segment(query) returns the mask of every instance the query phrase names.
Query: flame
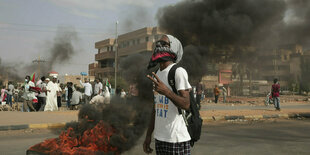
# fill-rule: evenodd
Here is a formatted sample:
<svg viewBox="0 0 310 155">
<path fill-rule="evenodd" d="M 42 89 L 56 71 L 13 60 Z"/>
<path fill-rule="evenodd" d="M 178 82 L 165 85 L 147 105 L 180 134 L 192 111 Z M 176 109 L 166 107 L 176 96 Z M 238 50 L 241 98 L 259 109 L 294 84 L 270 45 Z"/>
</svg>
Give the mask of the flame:
<svg viewBox="0 0 310 155">
<path fill-rule="evenodd" d="M 76 136 L 76 135 L 72 127 L 68 128 L 66 132 L 61 133 L 58 138 L 48 139 L 41 143 L 32 146 L 29 150 L 46 154 L 66 154 L 70 155 L 77 154 L 87 154 L 89 155 L 96 154 L 96 152 L 114 152 L 119 155 L 117 147 L 113 147 L 110 143 L 110 137 L 117 133 L 114 128 L 109 125 L 103 123 L 101 120 L 96 126 L 91 129 L 86 130 L 81 136 Z"/>
</svg>

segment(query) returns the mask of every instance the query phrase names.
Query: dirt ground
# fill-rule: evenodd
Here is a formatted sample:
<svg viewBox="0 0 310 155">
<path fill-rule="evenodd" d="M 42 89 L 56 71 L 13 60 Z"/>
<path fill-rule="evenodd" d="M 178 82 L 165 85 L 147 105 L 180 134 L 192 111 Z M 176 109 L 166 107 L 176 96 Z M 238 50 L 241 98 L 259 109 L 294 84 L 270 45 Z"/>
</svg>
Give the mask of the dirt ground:
<svg viewBox="0 0 310 155">
<path fill-rule="evenodd" d="M 310 109 L 281 109 L 281 111 L 277 111 L 272 109 L 267 109 L 261 108 L 263 109 L 256 109 L 224 110 L 218 110 L 200 111 L 200 113 L 202 117 L 218 116 L 229 116 L 233 115 L 238 116 L 242 115 L 246 116 L 253 115 L 264 115 L 283 114 L 304 113 L 309 113 Z M 223 98 L 220 96 L 218 105 L 222 105 L 233 106 L 237 107 L 240 106 L 263 106 L 265 101 L 265 97 L 239 97 L 235 96 L 231 97 L 227 97 L 227 102 L 223 104 Z M 281 96 L 280 97 L 280 104 L 283 105 L 299 105 L 310 104 L 310 97 L 306 96 L 294 95 L 283 95 Z M 214 103 L 214 99 L 212 98 L 206 98 L 202 101 L 202 105 L 215 105 Z M 272 106 L 274 105 L 270 105 L 268 106 Z"/>
</svg>

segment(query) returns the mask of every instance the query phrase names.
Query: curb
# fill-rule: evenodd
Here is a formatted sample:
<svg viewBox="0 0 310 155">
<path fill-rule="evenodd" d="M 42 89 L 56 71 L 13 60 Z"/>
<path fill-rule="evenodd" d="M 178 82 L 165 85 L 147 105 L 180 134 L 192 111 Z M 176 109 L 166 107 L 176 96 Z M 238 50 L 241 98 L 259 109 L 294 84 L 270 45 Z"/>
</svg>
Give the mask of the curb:
<svg viewBox="0 0 310 155">
<path fill-rule="evenodd" d="M 293 119 L 298 118 L 310 118 L 310 113 L 297 113 L 293 114 L 281 114 L 263 115 L 252 115 L 244 116 L 242 115 L 238 116 L 231 115 L 233 116 L 218 116 L 206 117 L 202 117 L 203 121 L 203 124 L 207 123 L 205 122 L 210 122 L 226 120 L 226 121 L 233 120 L 259 120 L 275 118 Z"/>
<path fill-rule="evenodd" d="M 235 120 L 259 120 L 275 118 L 293 119 L 298 118 L 310 118 L 310 113 L 294 113 L 292 114 L 283 114 L 263 115 L 252 115 L 244 116 L 242 115 L 238 116 L 231 115 L 233 116 L 216 116 L 202 117 L 203 121 L 203 124 L 206 124 L 208 122 L 222 121 L 224 120 L 228 121 Z M 64 122 L 60 123 L 52 123 L 34 124 L 30 124 L 12 125 L 0 126 L 0 131 L 16 130 L 31 129 L 44 129 L 61 128 L 65 127 L 66 123 L 67 122 Z"/>
<path fill-rule="evenodd" d="M 65 127 L 66 123 L 46 123 L 42 124 L 30 124 L 14 125 L 0 126 L 0 131 L 14 130 L 31 129 L 46 129 L 57 128 L 61 128 Z"/>
</svg>

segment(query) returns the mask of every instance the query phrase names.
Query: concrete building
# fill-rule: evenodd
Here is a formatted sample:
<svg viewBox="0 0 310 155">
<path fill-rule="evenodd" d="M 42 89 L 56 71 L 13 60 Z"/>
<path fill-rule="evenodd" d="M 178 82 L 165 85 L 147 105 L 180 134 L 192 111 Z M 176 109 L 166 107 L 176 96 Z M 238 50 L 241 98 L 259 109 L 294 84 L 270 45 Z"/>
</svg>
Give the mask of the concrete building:
<svg viewBox="0 0 310 155">
<path fill-rule="evenodd" d="M 298 45 L 294 44 L 296 45 L 282 45 L 278 47 L 279 48 L 273 50 L 269 50 L 269 52 L 265 51 L 260 52 L 259 58 L 262 62 L 260 67 L 261 79 L 267 80 L 271 84 L 274 78 L 278 78 L 280 81 L 281 85 L 284 89 L 290 85 L 290 82 L 294 81 L 298 81 L 301 75 L 301 60 L 303 56 L 303 50 L 302 46 Z"/>
<path fill-rule="evenodd" d="M 118 49 L 116 45 L 116 40 L 113 38 L 109 38 L 95 43 L 95 48 L 99 51 L 95 56 L 95 61 L 97 61 L 97 65 L 93 64 L 95 63 L 89 65 L 89 75 L 93 75 L 96 77 L 101 78 L 112 77 L 114 76 L 115 58 L 116 55 L 115 52 L 117 48 L 117 58 L 124 57 L 133 54 L 137 53 L 152 52 L 153 48 L 153 43 L 161 37 L 163 33 L 156 27 L 147 27 L 127 33 L 119 35 L 117 41 Z"/>
</svg>

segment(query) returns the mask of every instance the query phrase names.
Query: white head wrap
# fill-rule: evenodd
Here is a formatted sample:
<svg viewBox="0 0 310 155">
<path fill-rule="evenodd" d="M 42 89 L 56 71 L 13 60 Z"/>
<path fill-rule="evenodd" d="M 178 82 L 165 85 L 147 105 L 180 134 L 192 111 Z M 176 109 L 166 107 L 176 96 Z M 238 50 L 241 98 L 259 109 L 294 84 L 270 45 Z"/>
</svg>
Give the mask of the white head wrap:
<svg viewBox="0 0 310 155">
<path fill-rule="evenodd" d="M 170 44 L 170 48 L 172 51 L 173 52 L 176 54 L 177 58 L 176 63 L 180 62 L 181 58 L 182 60 L 183 52 L 183 48 L 181 43 L 178 39 L 171 35 L 167 34 L 166 36 L 169 38 Z"/>
</svg>

